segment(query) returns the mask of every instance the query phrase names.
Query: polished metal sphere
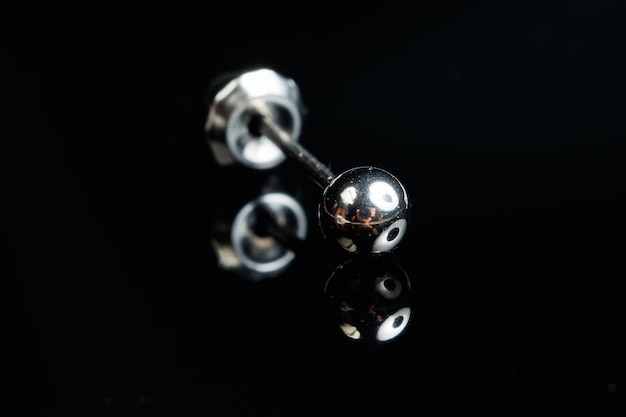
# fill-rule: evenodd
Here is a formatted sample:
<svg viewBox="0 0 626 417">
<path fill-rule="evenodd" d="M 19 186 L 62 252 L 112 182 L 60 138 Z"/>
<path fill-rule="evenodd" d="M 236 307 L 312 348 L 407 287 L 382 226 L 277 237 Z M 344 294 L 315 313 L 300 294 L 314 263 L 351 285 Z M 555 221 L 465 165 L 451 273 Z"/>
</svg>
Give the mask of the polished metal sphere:
<svg viewBox="0 0 626 417">
<path fill-rule="evenodd" d="M 387 258 L 376 258 L 374 259 L 352 259 L 342 264 L 331 274 L 324 288 L 325 304 L 331 326 L 340 330 L 339 334 L 350 340 L 369 345 L 381 345 L 396 339 L 408 330 L 413 310 L 413 298 L 411 294 L 411 282 L 405 271 L 396 263 Z"/>
<path fill-rule="evenodd" d="M 406 190 L 396 177 L 383 169 L 368 166 L 354 168 L 344 172 L 333 179 L 325 189 L 319 208 L 319 220 L 322 231 L 326 238 L 337 241 L 347 252 L 362 254 L 378 254 L 392 252 L 401 241 L 406 232 L 409 209 L 409 200 Z"/>
</svg>

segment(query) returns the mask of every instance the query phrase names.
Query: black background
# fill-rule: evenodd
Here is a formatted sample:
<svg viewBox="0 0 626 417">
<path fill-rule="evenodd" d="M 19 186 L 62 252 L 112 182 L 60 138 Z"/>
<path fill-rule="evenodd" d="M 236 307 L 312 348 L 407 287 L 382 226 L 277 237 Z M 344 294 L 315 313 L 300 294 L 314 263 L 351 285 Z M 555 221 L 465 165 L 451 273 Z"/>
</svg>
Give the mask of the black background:
<svg viewBox="0 0 626 417">
<path fill-rule="evenodd" d="M 625 415 L 624 270 L 624 155 L 626 91 L 624 3 L 580 0 L 544 2 L 419 2 L 405 8 L 391 2 L 371 4 L 212 3 L 135 7 L 93 4 L 3 10 L 0 46 L 0 124 L 2 128 L 3 230 L 7 245 L 2 262 L 2 404 L 7 416 L 394 415 L 454 416 L 571 415 Z M 215 212 L 234 203 L 223 190 L 260 176 L 242 168 L 217 168 L 203 137 L 207 86 L 217 74 L 268 66 L 297 81 L 308 109 L 301 138 L 309 150 L 337 171 L 369 163 L 392 171 L 405 183 L 414 203 L 411 230 L 393 258 L 406 269 L 414 286 L 415 318 L 406 334 L 388 346 L 364 350 L 332 336 L 319 305 L 328 270 L 300 256 L 280 278 L 253 284 L 218 268 L 209 242 Z M 320 190 L 288 162 L 277 170 L 295 181 L 311 219 L 310 240 L 318 239 L 314 211 Z"/>
</svg>

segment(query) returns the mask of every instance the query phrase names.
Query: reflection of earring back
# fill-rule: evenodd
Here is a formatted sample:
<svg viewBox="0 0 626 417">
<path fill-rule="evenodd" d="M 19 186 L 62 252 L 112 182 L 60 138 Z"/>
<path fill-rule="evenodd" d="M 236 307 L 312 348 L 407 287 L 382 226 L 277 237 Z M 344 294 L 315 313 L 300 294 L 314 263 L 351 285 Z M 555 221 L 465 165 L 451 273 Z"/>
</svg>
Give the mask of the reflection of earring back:
<svg viewBox="0 0 626 417">
<path fill-rule="evenodd" d="M 217 258 L 217 263 L 219 267 L 253 281 L 258 281 L 278 276 L 286 270 L 295 258 L 295 253 L 278 238 L 264 230 L 259 225 L 265 222 L 265 217 L 271 217 L 282 230 L 300 239 L 306 239 L 308 221 L 300 203 L 284 191 L 278 190 L 273 190 L 257 196 L 240 207 L 234 204 L 223 208 L 214 218 L 214 222 L 211 243 Z M 239 189 L 235 186 L 233 190 Z"/>
</svg>

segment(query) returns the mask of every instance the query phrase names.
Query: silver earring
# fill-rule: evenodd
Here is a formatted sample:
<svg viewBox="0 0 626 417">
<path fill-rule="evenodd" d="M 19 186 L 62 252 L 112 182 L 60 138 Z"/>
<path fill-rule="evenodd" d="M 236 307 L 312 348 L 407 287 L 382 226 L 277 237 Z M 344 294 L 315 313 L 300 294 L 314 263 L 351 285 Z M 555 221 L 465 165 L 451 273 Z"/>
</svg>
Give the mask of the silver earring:
<svg viewBox="0 0 626 417">
<path fill-rule="evenodd" d="M 205 130 L 206 137 L 217 163 L 223 165 L 238 163 L 254 169 L 264 170 L 274 168 L 286 159 L 294 160 L 323 190 L 318 209 L 319 224 L 324 237 L 337 243 L 348 252 L 363 255 L 378 255 L 393 252 L 404 237 L 408 227 L 410 207 L 408 194 L 402 183 L 388 171 L 374 166 L 358 166 L 336 175 L 309 152 L 298 142 L 302 127 L 303 107 L 299 89 L 295 82 L 270 69 L 264 68 L 246 72 L 224 80 L 211 99 Z"/>
</svg>

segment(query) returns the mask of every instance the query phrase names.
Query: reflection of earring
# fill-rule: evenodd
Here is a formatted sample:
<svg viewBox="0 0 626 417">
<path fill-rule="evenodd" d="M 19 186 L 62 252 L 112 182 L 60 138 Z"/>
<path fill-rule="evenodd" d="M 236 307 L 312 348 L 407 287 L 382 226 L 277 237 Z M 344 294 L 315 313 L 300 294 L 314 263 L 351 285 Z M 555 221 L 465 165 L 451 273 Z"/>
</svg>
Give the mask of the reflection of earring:
<svg viewBox="0 0 626 417">
<path fill-rule="evenodd" d="M 361 345 L 380 346 L 396 340 L 407 331 L 414 311 L 410 280 L 404 269 L 388 257 L 354 258 L 340 262 L 328 253 L 319 251 L 314 243 L 304 238 L 294 223 L 286 224 L 280 217 L 293 204 L 286 201 L 284 193 L 271 193 L 263 195 L 247 204 L 236 217 L 231 235 L 252 245 L 257 253 L 252 254 L 236 250 L 230 252 L 236 257 L 229 262 L 246 267 L 235 270 L 256 281 L 283 273 L 294 256 L 312 266 L 321 266 L 330 273 L 323 286 L 323 304 L 326 316 L 330 321 L 330 329 L 343 340 L 354 341 Z M 272 238 L 272 245 L 254 244 L 259 237 Z M 242 229 L 244 233 L 235 230 L 241 221 L 245 223 Z M 276 249 L 280 249 L 283 256 L 276 257 Z M 236 262 L 240 256 L 242 261 Z"/>
<path fill-rule="evenodd" d="M 406 331 L 412 316 L 411 282 L 405 271 L 396 263 L 387 258 L 379 258 L 364 260 L 350 259 L 335 269 L 325 284 L 324 291 L 327 309 L 333 325 L 339 328 L 341 334 L 349 339 L 370 345 L 385 344 L 396 339 Z"/>
<path fill-rule="evenodd" d="M 237 184 L 231 179 L 221 192 L 225 202 L 218 207 L 213 217 L 211 244 L 215 252 L 218 266 L 252 281 L 259 281 L 278 276 L 286 270 L 295 258 L 295 253 L 278 237 L 267 232 L 263 226 L 268 218 L 278 227 L 286 233 L 299 239 L 305 239 L 307 232 L 307 218 L 301 205 L 274 177 L 259 184 Z"/>
<path fill-rule="evenodd" d="M 223 80 L 212 97 L 205 132 L 216 161 L 223 165 L 238 162 L 253 169 L 267 169 L 275 167 L 287 157 L 297 162 L 324 191 L 318 210 L 319 223 L 324 237 L 335 241 L 348 252 L 359 254 L 381 254 L 393 251 L 402 240 L 406 232 L 410 205 L 408 195 L 402 183 L 388 171 L 372 166 L 360 166 L 336 175 L 299 144 L 302 107 L 299 90 L 295 82 L 269 69 L 261 69 L 247 72 Z M 378 215 L 376 220 L 364 224 L 357 219 L 357 209 L 375 209 Z"/>
</svg>

